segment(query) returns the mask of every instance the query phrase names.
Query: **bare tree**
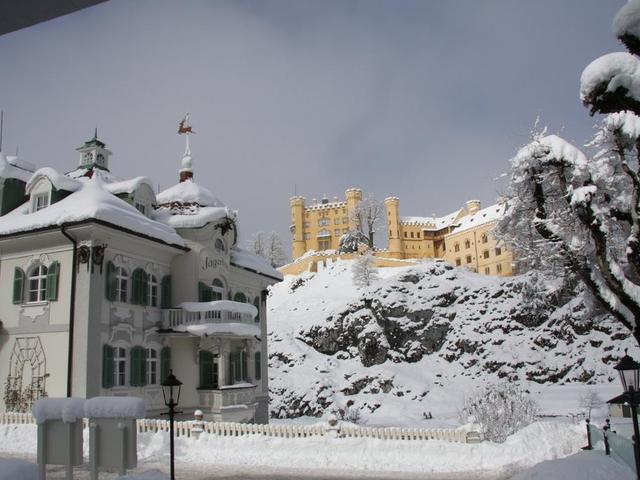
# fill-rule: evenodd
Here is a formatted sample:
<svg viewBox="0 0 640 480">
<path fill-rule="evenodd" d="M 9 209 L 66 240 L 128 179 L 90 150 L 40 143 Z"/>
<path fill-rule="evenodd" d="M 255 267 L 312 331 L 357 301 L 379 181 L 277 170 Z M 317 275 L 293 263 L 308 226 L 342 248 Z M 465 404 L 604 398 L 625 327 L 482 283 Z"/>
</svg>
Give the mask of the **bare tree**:
<svg viewBox="0 0 640 480">
<path fill-rule="evenodd" d="M 605 402 L 603 400 L 594 389 L 587 389 L 579 399 L 579 406 L 586 411 L 587 418 L 591 419 L 592 409 L 598 409 L 604 406 Z"/>
<path fill-rule="evenodd" d="M 275 268 L 284 265 L 289 258 L 285 252 L 283 244 L 278 234 L 274 231 L 267 233 L 260 231 L 255 234 L 249 243 L 248 248 L 251 252 L 264 258 Z"/>
<path fill-rule="evenodd" d="M 511 180 L 507 211 L 500 223 L 500 230 L 513 232 L 512 238 L 529 230 L 531 237 L 525 238 L 529 249 L 538 252 L 537 259 L 547 258 L 562 266 L 565 272 L 576 276 L 600 305 L 634 335 L 640 345 L 640 95 L 630 82 L 635 82 L 640 67 L 640 36 L 640 1 L 634 0 L 621 8 L 614 21 L 614 31 L 630 52 L 611 53 L 595 60 L 582 72 L 580 95 L 591 114 L 600 113 L 608 114 L 600 123 L 594 138 L 587 146 L 591 154 L 554 135 L 547 135 L 545 131 L 534 134 L 533 141 L 518 152 L 511 165 Z"/>
<path fill-rule="evenodd" d="M 538 407 L 528 394 L 515 385 L 511 384 L 501 384 L 487 386 L 482 392 L 466 400 L 460 414 L 460 420 L 464 423 L 470 420 L 481 425 L 485 439 L 500 443 L 504 442 L 507 437 L 533 422 L 538 411 Z"/>
<path fill-rule="evenodd" d="M 370 285 L 379 278 L 377 270 L 375 266 L 375 259 L 371 253 L 367 252 L 355 261 L 352 268 L 353 280 L 354 284 L 359 287 L 365 287 Z"/>
<path fill-rule="evenodd" d="M 370 249 L 374 250 L 374 238 L 376 230 L 385 214 L 385 210 L 382 202 L 377 201 L 373 195 L 372 195 L 359 202 L 351 213 L 351 220 L 359 232 L 366 237 Z"/>
</svg>

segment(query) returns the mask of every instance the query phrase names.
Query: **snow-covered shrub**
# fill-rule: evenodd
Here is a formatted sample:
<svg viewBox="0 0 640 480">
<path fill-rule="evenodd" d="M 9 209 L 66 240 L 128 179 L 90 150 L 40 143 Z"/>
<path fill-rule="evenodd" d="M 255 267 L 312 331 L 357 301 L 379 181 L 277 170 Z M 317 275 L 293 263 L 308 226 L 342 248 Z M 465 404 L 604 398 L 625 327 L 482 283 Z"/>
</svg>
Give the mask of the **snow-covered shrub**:
<svg viewBox="0 0 640 480">
<path fill-rule="evenodd" d="M 592 410 L 602 408 L 605 404 L 604 400 L 600 397 L 596 391 L 592 389 L 587 389 L 580 397 L 578 403 L 581 408 L 584 409 L 587 418 L 591 419 Z"/>
<path fill-rule="evenodd" d="M 357 424 L 361 421 L 361 414 L 359 409 L 352 406 L 346 406 L 348 407 L 338 409 L 337 414 L 338 418 L 341 420 L 352 423 Z"/>
<path fill-rule="evenodd" d="M 354 263 L 352 268 L 353 280 L 355 286 L 362 287 L 368 286 L 370 285 L 379 278 L 377 270 L 375 266 L 375 258 L 368 251 L 367 253 L 358 258 Z"/>
<path fill-rule="evenodd" d="M 340 253 L 354 253 L 358 252 L 359 244 L 360 242 L 359 237 L 355 232 L 350 232 L 343 235 L 340 239 L 338 251 Z"/>
<path fill-rule="evenodd" d="M 499 443 L 504 442 L 508 436 L 518 431 L 533 422 L 538 411 L 538 406 L 525 391 L 512 384 L 499 384 L 489 386 L 477 395 L 466 399 L 460 414 L 460 419 L 464 424 L 470 420 L 480 425 L 485 439 Z"/>
</svg>

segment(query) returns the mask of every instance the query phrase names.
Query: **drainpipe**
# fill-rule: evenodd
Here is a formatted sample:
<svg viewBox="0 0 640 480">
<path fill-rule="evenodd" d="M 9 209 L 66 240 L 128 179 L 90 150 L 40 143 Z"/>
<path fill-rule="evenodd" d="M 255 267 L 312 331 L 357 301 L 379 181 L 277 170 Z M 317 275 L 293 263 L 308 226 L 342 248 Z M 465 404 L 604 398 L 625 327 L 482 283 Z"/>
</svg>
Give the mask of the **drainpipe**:
<svg viewBox="0 0 640 480">
<path fill-rule="evenodd" d="M 74 331 L 75 309 L 76 285 L 76 272 L 77 250 L 77 241 L 66 232 L 66 226 L 61 226 L 61 232 L 65 237 L 71 241 L 73 245 L 72 264 L 71 291 L 70 298 L 69 325 L 68 350 L 67 386 L 67 397 L 72 397 L 72 382 L 73 360 L 73 339 Z"/>
</svg>

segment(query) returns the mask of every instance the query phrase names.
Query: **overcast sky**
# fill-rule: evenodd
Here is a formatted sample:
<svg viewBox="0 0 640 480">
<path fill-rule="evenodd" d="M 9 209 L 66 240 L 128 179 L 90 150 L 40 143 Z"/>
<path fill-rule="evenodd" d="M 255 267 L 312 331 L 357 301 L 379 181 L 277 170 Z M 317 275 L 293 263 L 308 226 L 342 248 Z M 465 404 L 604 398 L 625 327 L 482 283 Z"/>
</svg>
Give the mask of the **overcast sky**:
<svg viewBox="0 0 640 480">
<path fill-rule="evenodd" d="M 68 171 L 78 163 L 76 148 L 98 128 L 99 136 L 113 152 L 111 171 L 119 177 L 146 175 L 163 189 L 176 182 L 185 139 L 176 134 L 177 123 L 188 110 L 196 134 L 191 139 L 196 179 L 239 213 L 242 244 L 258 230 L 277 230 L 290 246 L 288 199 L 295 189 L 308 200 L 324 195 L 343 197 L 346 187 L 359 187 L 381 199 L 391 195 L 399 196 L 401 215 L 443 215 L 458 208 L 466 199 L 476 198 L 489 205 L 505 187 L 496 178 L 508 169 L 508 159 L 524 144 L 537 116 L 554 131 L 581 145 L 591 134 L 594 121 L 578 100 L 579 77 L 584 67 L 599 55 L 621 49 L 611 32 L 611 20 L 625 0 L 420 0 L 314 1 L 292 0 L 180 2 L 111 0 L 106 3 L 0 37 L 0 107 L 5 114 L 3 151 L 13 153 L 18 145 L 21 156 L 35 164 Z"/>
</svg>

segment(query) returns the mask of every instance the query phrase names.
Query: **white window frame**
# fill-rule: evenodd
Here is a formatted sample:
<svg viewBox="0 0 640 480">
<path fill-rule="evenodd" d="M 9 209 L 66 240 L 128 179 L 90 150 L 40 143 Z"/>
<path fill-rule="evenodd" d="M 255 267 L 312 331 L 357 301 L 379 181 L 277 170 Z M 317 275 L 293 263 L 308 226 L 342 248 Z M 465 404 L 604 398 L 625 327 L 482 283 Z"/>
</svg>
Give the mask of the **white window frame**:
<svg viewBox="0 0 640 480">
<path fill-rule="evenodd" d="M 123 387 L 127 385 L 127 349 L 123 347 L 117 346 L 113 346 L 113 357 L 114 367 L 113 372 L 114 376 L 113 381 L 113 387 Z"/>
<path fill-rule="evenodd" d="M 129 298 L 129 290 L 130 276 L 127 269 L 121 266 L 116 266 L 116 301 L 124 303 L 128 302 Z"/>
<path fill-rule="evenodd" d="M 156 276 L 152 274 L 147 274 L 148 298 L 148 305 L 152 307 L 158 307 L 158 302 L 159 294 L 158 296 L 159 288 L 159 284 Z"/>
<path fill-rule="evenodd" d="M 46 301 L 47 278 L 48 268 L 44 265 L 39 263 L 31 268 L 27 276 L 27 303 L 37 303 Z M 32 288 L 32 282 L 35 282 L 35 288 Z M 32 298 L 32 293 L 35 293 L 35 298 Z"/>
<path fill-rule="evenodd" d="M 158 385 L 158 350 L 154 348 L 145 348 L 146 366 L 146 385 Z"/>
<path fill-rule="evenodd" d="M 45 192 L 41 193 L 37 193 L 32 196 L 32 213 L 34 213 L 48 207 L 50 204 L 50 192 Z"/>
</svg>

